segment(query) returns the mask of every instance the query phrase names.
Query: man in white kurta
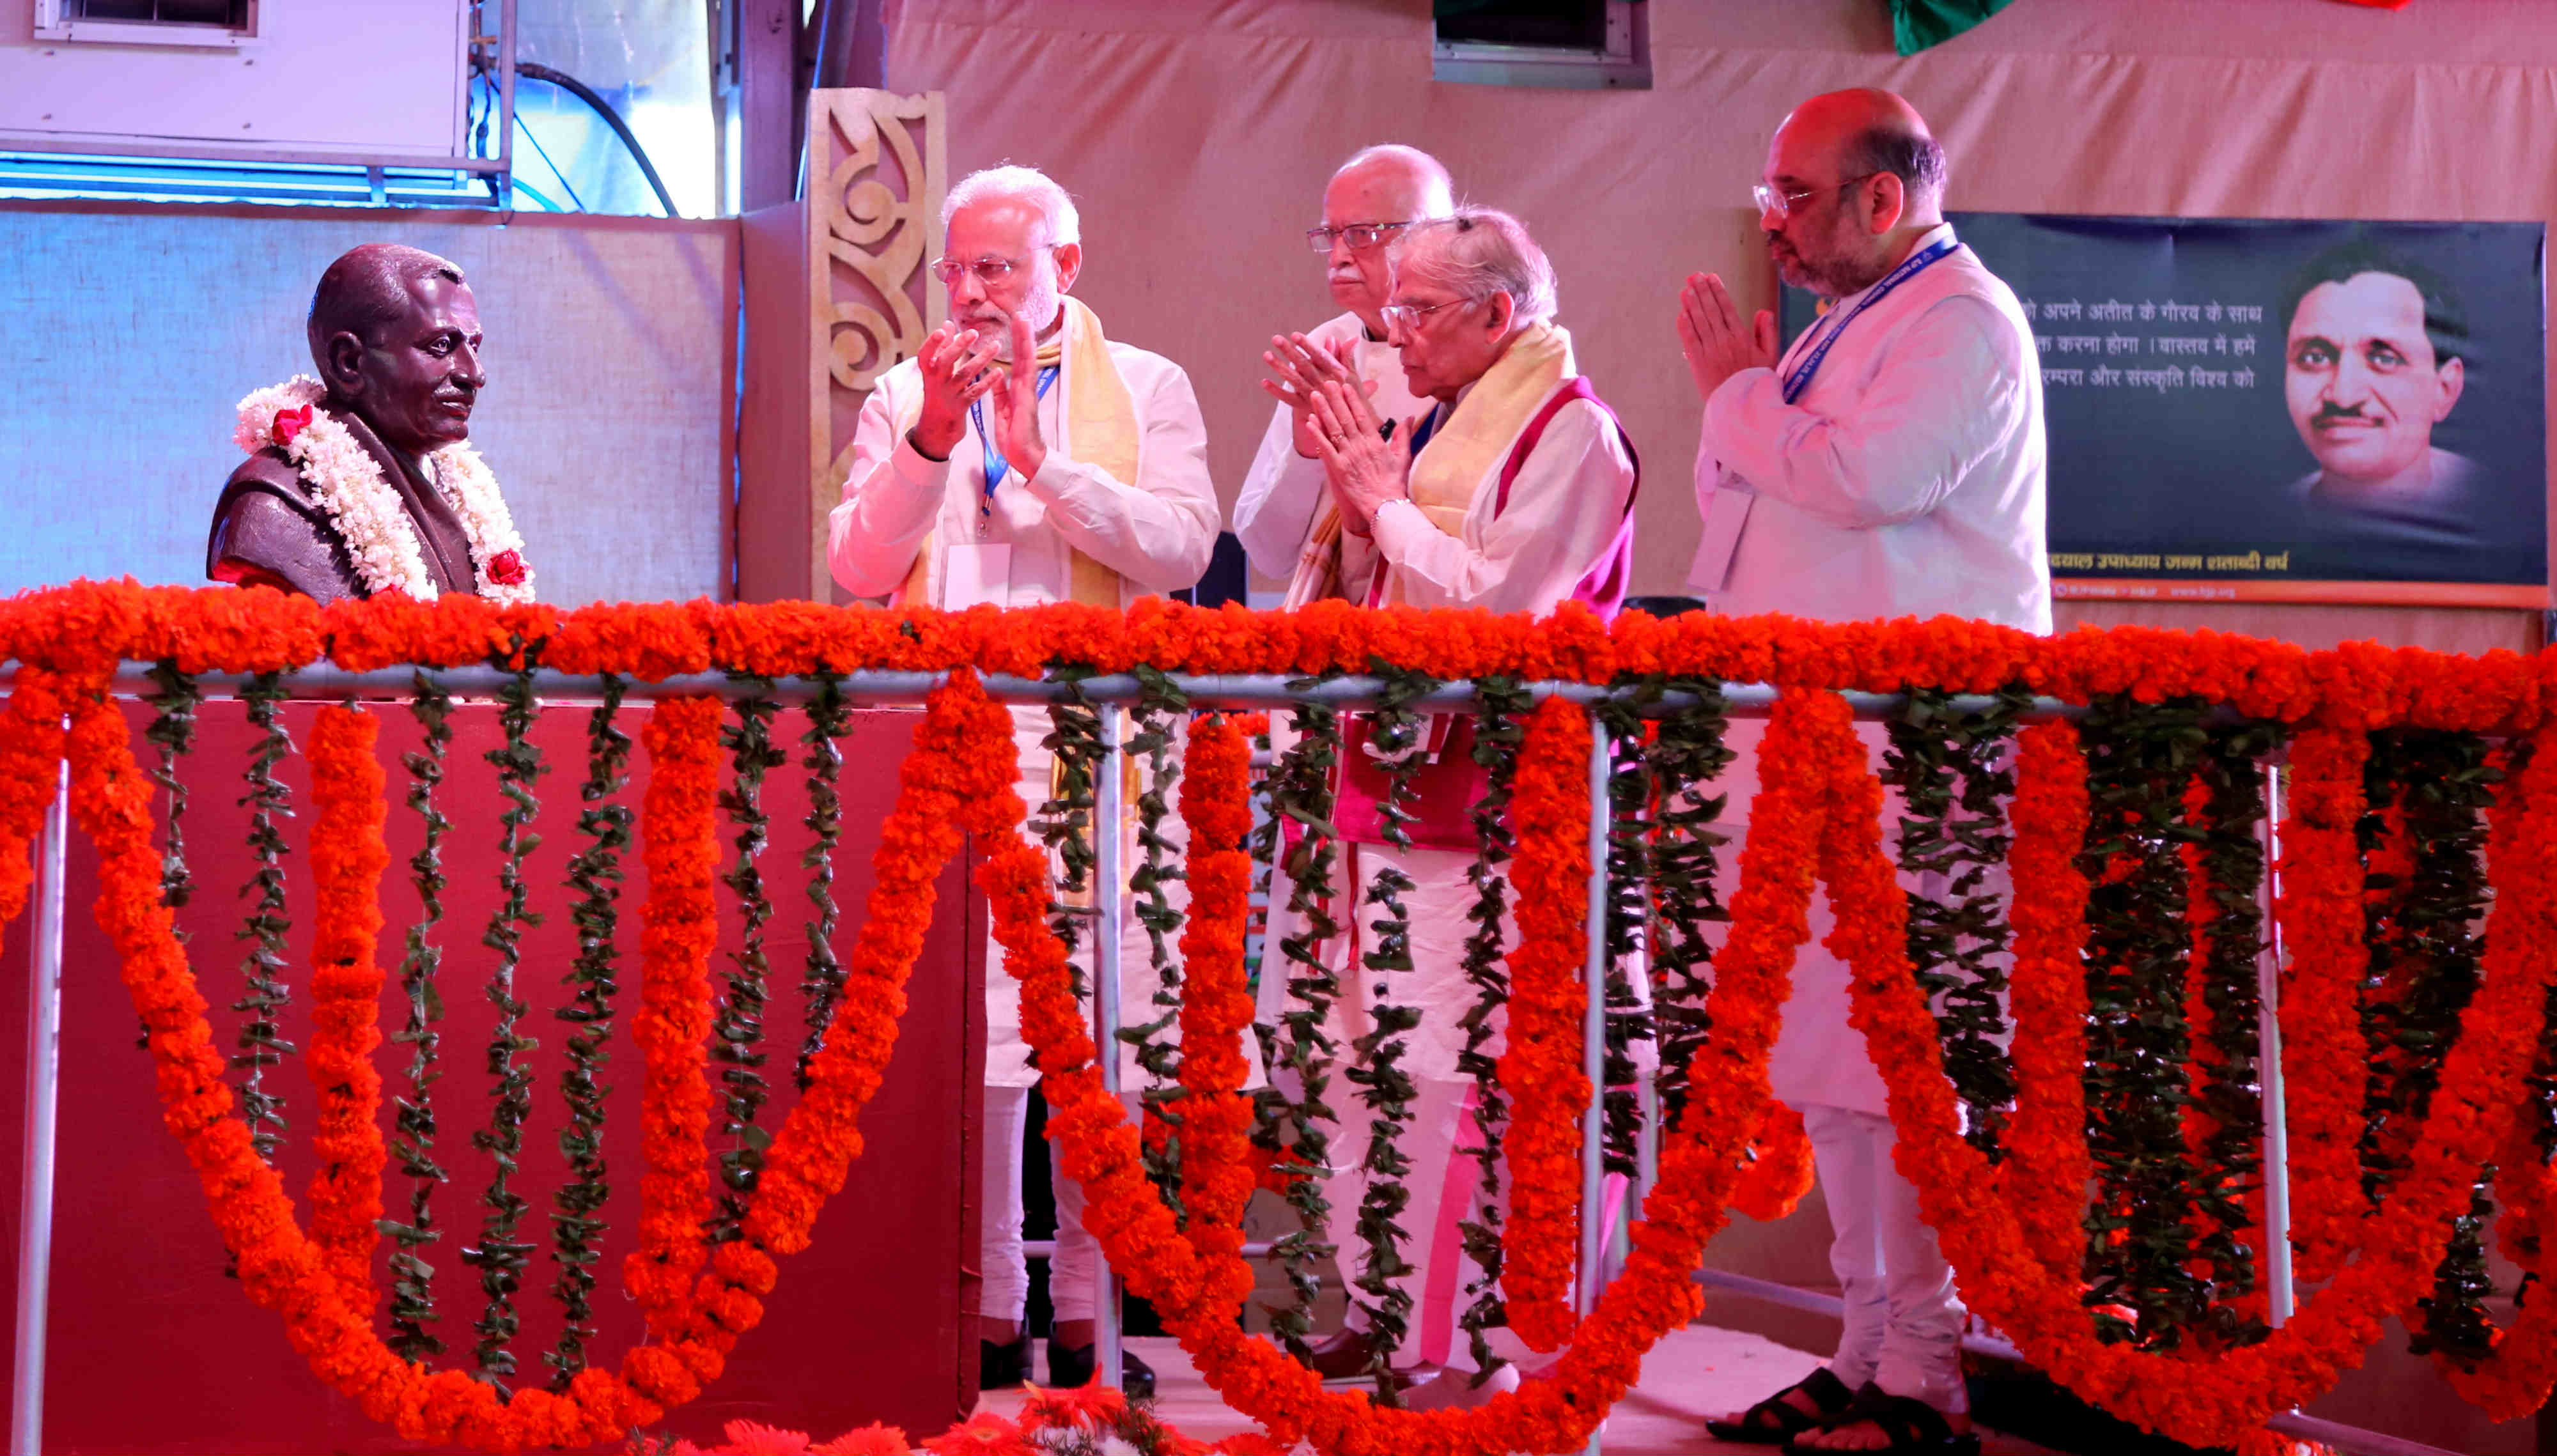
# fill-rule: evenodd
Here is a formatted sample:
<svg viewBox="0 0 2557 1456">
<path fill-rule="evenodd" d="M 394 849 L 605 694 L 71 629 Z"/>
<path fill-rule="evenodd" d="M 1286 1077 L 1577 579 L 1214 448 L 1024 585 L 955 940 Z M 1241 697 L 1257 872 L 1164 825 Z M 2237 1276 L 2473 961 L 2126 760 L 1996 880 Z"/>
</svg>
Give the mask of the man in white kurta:
<svg viewBox="0 0 2557 1456">
<path fill-rule="evenodd" d="M 933 266 L 947 288 L 953 320 L 883 377 L 860 415 L 842 502 L 830 514 L 830 559 L 836 580 L 853 593 L 953 609 L 984 603 L 1017 607 L 1072 599 L 1114 606 L 1195 583 L 1207 566 L 1219 510 L 1205 463 L 1205 433 L 1192 387 L 1182 369 L 1162 357 L 1105 337 L 1093 313 L 1066 294 L 1081 264 L 1076 213 L 1061 188 L 1027 168 L 1004 167 L 966 178 L 947 195 L 948 254 Z M 982 1310 L 989 1382 L 1016 1385 L 1027 1364 L 1019 1166 L 1029 1091 L 1038 1079 L 1020 1035 L 1018 987 L 989 950 Z M 1059 1226 L 1050 1283 L 1057 1323 L 1049 1352 L 1051 1383 L 1079 1387 L 1089 1378 L 1100 1253 L 1081 1223 L 1082 1190 L 1057 1177 Z M 1050 794 L 1045 711 L 1013 710 L 1022 798 L 1035 810 Z M 1144 989 L 1146 939 L 1130 914 L 1123 939 L 1123 986 Z M 1148 1386 L 1132 1361 L 1131 1384 Z"/>
<path fill-rule="evenodd" d="M 1382 418 L 1339 371 L 1312 388 L 1315 442 L 1351 547 L 1344 579 L 1366 577 L 1371 602 L 1543 614 L 1577 596 L 1610 613 L 1621 600 L 1638 470 L 1612 415 L 1579 378 L 1567 333 L 1549 321 L 1555 307 L 1551 268 L 1517 219 L 1489 210 L 1465 210 L 1410 229 L 1396 247 L 1393 303 L 1384 311 L 1410 387 L 1428 407 L 1385 439 Z M 1345 1049 L 1374 1028 L 1371 1007 L 1380 996 L 1425 1010 L 1402 1062 L 1418 1095 L 1399 1147 L 1413 1163 L 1402 1224 L 1411 1270 L 1393 1282 L 1413 1300 L 1403 1368 L 1449 1365 L 1465 1266 L 1456 1226 L 1474 1206 L 1480 1169 L 1456 1150 L 1471 1132 L 1470 1080 L 1456 1069 L 1467 1035 L 1459 1021 L 1476 997 L 1460 969 L 1475 891 L 1467 880 L 1471 851 L 1355 844 L 1347 855 L 1355 930 L 1327 948 L 1343 984 L 1334 1029 Z M 1347 1274 L 1364 1252 L 1354 1233 L 1372 1119 L 1363 1104 L 1343 1095 L 1341 1135 L 1333 1150 L 1332 1231 Z M 1415 886 L 1405 893 L 1413 971 L 1383 978 L 1360 967 L 1378 913 L 1365 896 L 1386 867 L 1400 868 Z M 1444 1377 L 1414 1395 L 1423 1404 L 1480 1397 L 1463 1376 Z"/>
<path fill-rule="evenodd" d="M 1410 421 L 1428 406 L 1410 390 L 1380 312 L 1392 293 L 1386 254 L 1392 241 L 1414 223 L 1453 209 L 1449 174 L 1435 159 L 1414 149 L 1390 144 L 1366 148 L 1345 162 L 1324 190 L 1322 223 L 1307 232 L 1308 241 L 1324 252 L 1328 289 L 1344 312 L 1307 332 L 1275 339 L 1266 360 L 1276 368 L 1280 350 L 1312 350 L 1339 362 L 1368 390 L 1379 418 Z M 1255 571 L 1289 584 L 1285 605 L 1334 596 L 1363 600 L 1369 582 L 1339 580 L 1340 517 L 1326 494 L 1325 475 L 1312 436 L 1309 404 L 1291 385 L 1274 380 L 1264 384 L 1278 400 L 1234 507 L 1232 527 Z"/>
<path fill-rule="evenodd" d="M 2038 357 L 2016 298 L 1940 221 L 1943 155 L 1906 101 L 1883 91 L 1818 96 L 1797 108 L 1775 135 L 1759 199 L 1770 249 L 1786 279 L 1835 301 L 1780 359 L 1769 314 L 1745 322 L 1716 277 L 1690 278 L 1679 319 L 1682 344 L 1705 408 L 1696 481 L 1706 529 L 1690 584 L 1719 611 L 1844 620 L 1950 613 L 2038 632 L 2051 630 L 2050 593 L 2044 540 L 2045 463 Z M 1762 1404 L 1745 1423 L 1768 1439 L 1793 1419 L 1766 1405 L 1789 1405 L 1807 1420 L 1869 1382 L 1885 1396 L 1920 1402 L 1957 1433 L 1968 1426 L 1957 1353 L 1964 1311 L 1911 1187 L 1894 1168 L 1883 1085 L 1848 1017 L 1848 971 L 1819 945 L 1830 925 L 1824 896 L 1815 897 L 1812 942 L 1800 949 L 1770 1075 L 1776 1095 L 1803 1112 L 1835 1234 L 1830 1259 L 1847 1306 L 1840 1346 L 1826 1373 Z M 1744 838 L 1760 724 L 1734 724 L 1731 815 Z M 1849 1416 L 1799 1438 L 1814 1449 L 1882 1449 L 1889 1424 Z M 1877 759 L 1885 734 L 1867 724 L 1859 728 Z"/>
</svg>

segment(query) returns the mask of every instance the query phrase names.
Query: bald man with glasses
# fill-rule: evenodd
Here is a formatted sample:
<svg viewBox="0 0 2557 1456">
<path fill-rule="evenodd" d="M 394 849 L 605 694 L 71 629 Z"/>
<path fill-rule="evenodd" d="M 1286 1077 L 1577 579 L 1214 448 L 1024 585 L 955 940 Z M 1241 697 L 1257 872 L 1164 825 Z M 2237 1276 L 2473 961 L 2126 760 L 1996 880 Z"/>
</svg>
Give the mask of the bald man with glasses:
<svg viewBox="0 0 2557 1456">
<path fill-rule="evenodd" d="M 1382 419 L 1410 420 L 1430 407 L 1408 387 L 1382 312 L 1391 294 L 1387 250 L 1416 222 L 1454 210 L 1450 177 L 1438 160 L 1412 147 L 1388 144 L 1364 148 L 1341 165 L 1324 191 L 1321 224 L 1306 231 L 1308 245 L 1324 255 L 1329 295 L 1345 312 L 1306 332 L 1275 336 L 1265 359 L 1272 375 L 1263 386 L 1278 402 L 1234 507 L 1233 528 L 1255 570 L 1288 584 L 1287 606 L 1334 596 L 1364 600 L 1368 581 L 1343 579 L 1344 533 L 1355 547 L 1366 542 L 1364 518 L 1343 515 L 1327 490 L 1309 399 L 1298 380 L 1325 377 L 1359 380 Z M 1352 552 L 1371 567 L 1376 556 Z"/>
</svg>

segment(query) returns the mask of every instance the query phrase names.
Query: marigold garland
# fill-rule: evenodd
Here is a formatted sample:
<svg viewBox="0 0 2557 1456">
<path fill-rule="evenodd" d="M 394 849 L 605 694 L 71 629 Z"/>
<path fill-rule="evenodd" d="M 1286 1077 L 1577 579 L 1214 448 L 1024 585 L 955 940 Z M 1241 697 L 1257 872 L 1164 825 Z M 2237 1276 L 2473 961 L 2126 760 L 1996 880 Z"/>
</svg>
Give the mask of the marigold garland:
<svg viewBox="0 0 2557 1456">
<path fill-rule="evenodd" d="M 2017 788 L 2011 808 L 2012 945 L 2010 1004 L 2017 1097 L 1996 1175 L 2037 1260 L 2056 1278 L 2075 1279 L 2083 1262 L 2081 1213 L 2091 1170 L 2086 1135 L 2084 1069 L 2086 990 L 2082 961 L 2087 884 L 2077 863 L 2089 820 L 2086 767 L 2075 727 L 2061 721 L 2029 726 L 2018 734 Z"/>
<path fill-rule="evenodd" d="M 1257 1183 L 1246 1159 L 1255 1110 L 1242 1090 L 1250 1072 L 1241 1041 L 1251 1025 L 1254 1010 L 1243 962 L 1253 863 L 1244 846 L 1251 829 L 1249 742 L 1230 718 L 1210 716 L 1192 725 L 1184 753 L 1179 811 L 1189 839 L 1184 869 L 1190 901 L 1180 943 L 1184 979 L 1180 1020 L 1179 1104 L 1184 1147 L 1182 1193 L 1186 1234 L 1203 1258 L 1219 1262 L 1237 1310 L 1252 1286 L 1241 1261 L 1244 1212 Z"/>
<path fill-rule="evenodd" d="M 360 1312 L 376 1303 L 371 1267 L 382 1210 L 382 1179 L 387 1153 L 377 1123 L 381 1081 L 372 1059 L 380 1040 L 378 1004 L 385 977 L 375 958 L 383 920 L 377 891 L 390 858 L 384 838 L 385 776 L 375 754 L 379 720 L 349 705 L 320 712 L 307 749 L 317 814 L 309 850 L 316 894 L 312 987 L 314 1032 L 305 1062 L 318 1093 L 315 1140 L 321 1163 L 311 1185 L 311 1241 L 339 1280 L 342 1298 Z"/>
<path fill-rule="evenodd" d="M 1512 792 L 1512 818 L 1519 844 L 1511 868 L 1518 939 L 1508 958 L 1510 992 L 1507 1048 L 1499 1060 L 1500 1083 L 1512 1111 L 1504 1140 L 1510 1192 L 1501 1280 L 1511 1327 L 1532 1350 L 1550 1353 L 1569 1341 L 1577 1318 L 1571 1307 L 1580 1215 L 1580 1123 L 1592 1093 L 1583 1054 L 1587 910 L 1590 726 L 1586 712 L 1560 698 L 1548 698 L 1527 717 Z"/>
<path fill-rule="evenodd" d="M 2366 733 L 2340 728 L 2313 728 L 2301 734 L 2292 746 L 2289 815 L 2283 830 L 2279 921 L 2292 960 L 2282 993 L 2283 1061 L 2296 1074 L 2285 1078 L 2295 1275 L 2313 1284 L 2333 1277 L 2353 1252 L 2367 1202 L 2361 1190 L 2358 1148 L 2362 1127 L 2364 1078 L 2334 1075 L 2331 1069 L 2365 1065 L 2357 1008 L 2368 958 L 2363 936 L 2363 870 L 2355 831 L 2364 811 L 2363 764 L 2369 753 Z"/>
<path fill-rule="evenodd" d="M 1696 1308 L 1686 1271 L 1739 1183 L 1738 1131 L 1767 1122 L 1764 1058 L 1815 870 L 1828 876 L 1865 1030 L 1891 1087 L 1902 1154 L 1975 1305 L 2082 1395 L 2185 1440 L 2237 1438 L 2267 1409 L 2312 1394 L 2421 1289 L 2482 1163 L 2506 1151 L 2513 1096 L 2540 1028 L 2557 936 L 2514 906 L 2552 900 L 2522 866 L 2557 860 L 2549 766 L 2499 795 L 2491 861 L 2498 892 L 2485 973 L 2404 1172 L 2381 1207 L 2347 1204 L 2358 1258 L 2272 1340 L 2201 1365 L 2097 1345 L 2070 1282 L 2051 1275 L 1956 1129 L 1924 1002 L 1909 980 L 1897 887 L 1879 849 L 1878 794 L 1830 689 L 1890 690 L 1910 681 L 1978 692 L 2012 681 L 2062 698 L 2194 696 L 2348 738 L 2390 726 L 2503 732 L 2534 729 L 2557 695 L 2557 666 L 2497 653 L 2472 660 L 2355 646 L 2316 655 L 2274 644 L 2124 629 L 2046 640 L 1951 621 L 1823 627 L 1773 619 L 1555 616 L 1542 623 L 1457 614 L 1314 609 L 1276 619 L 1161 605 L 948 614 L 787 607 L 497 608 L 483 601 L 310 603 L 256 592 L 182 592 L 125 585 L 35 593 L 0 606 L 0 639 L 20 657 L 19 696 L 43 692 L 47 667 L 79 674 L 91 695 L 115 658 L 175 662 L 180 670 L 274 671 L 332 651 L 342 666 L 541 659 L 568 671 L 728 669 L 769 674 L 882 667 L 1031 672 L 1056 659 L 1117 671 L 1142 660 L 1168 671 L 1362 671 L 1371 654 L 1445 678 L 1508 674 L 1591 682 L 1658 672 L 1776 682 L 1789 690 L 1779 709 L 1690 1109 L 1670 1141 L 1626 1276 L 1606 1291 L 1552 1380 L 1472 1412 L 1380 1412 L 1356 1394 L 1326 1395 L 1277 1350 L 1242 1336 L 1210 1291 L 1224 1287 L 1144 1184 L 1125 1117 L 1098 1090 L 1053 937 L 1042 923 L 1045 859 L 1012 835 L 986 871 L 1043 1066 L 1059 1053 L 1060 1141 L 1095 1192 L 1092 1219 L 1110 1249 L 1239 1408 L 1278 1411 L 1273 1430 L 1343 1450 L 1523 1450 L 1576 1444 L 1634 1374 L 1642 1347 Z M 80 822 L 105 855 L 101 913 L 149 1030 L 172 1127 L 187 1144 L 252 1298 L 286 1312 L 288 1335 L 330 1382 L 408 1434 L 495 1447 L 586 1442 L 645 1419 L 716 1375 L 775 1270 L 860 1143 L 848 1121 L 893 1034 L 893 1006 L 857 991 L 802 1107 L 786 1124 L 739 1244 L 722 1247 L 674 1314 L 680 1337 L 630 1353 L 621 1379 L 586 1371 L 563 1397 L 527 1390 L 510 1401 L 455 1373 L 427 1377 L 383 1349 L 247 1142 L 161 895 L 149 790 L 119 716 L 89 695 L 69 739 Z M 898 806 L 938 812 L 890 826 L 880 883 L 930 886 L 921 841 L 1016 827 L 1007 716 L 961 678 L 936 696 Z M 2533 1378 L 2521 1339 L 2540 1299 L 2497 1347 L 2505 1397 Z M 2301 953 L 2289 1001 L 2337 971 Z M 49 782 L 44 755 L 17 782 Z"/>
</svg>

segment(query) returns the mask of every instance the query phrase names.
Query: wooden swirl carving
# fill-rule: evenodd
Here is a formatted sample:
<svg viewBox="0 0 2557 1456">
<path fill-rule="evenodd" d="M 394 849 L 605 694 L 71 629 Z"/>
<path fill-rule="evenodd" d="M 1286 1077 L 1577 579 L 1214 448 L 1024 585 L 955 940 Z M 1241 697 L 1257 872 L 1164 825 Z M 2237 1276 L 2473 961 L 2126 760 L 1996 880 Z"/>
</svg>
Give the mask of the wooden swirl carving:
<svg viewBox="0 0 2557 1456">
<path fill-rule="evenodd" d="M 815 506 L 811 580 L 821 600 L 827 596 L 826 527 L 828 513 L 839 500 L 860 409 L 881 374 L 914 354 L 925 335 L 946 318 L 945 300 L 924 266 L 941 249 L 941 207 L 948 183 L 945 102 L 938 91 L 908 96 L 873 88 L 817 89 L 810 94 L 807 215 L 812 356 L 809 373 L 811 489 Z"/>
</svg>

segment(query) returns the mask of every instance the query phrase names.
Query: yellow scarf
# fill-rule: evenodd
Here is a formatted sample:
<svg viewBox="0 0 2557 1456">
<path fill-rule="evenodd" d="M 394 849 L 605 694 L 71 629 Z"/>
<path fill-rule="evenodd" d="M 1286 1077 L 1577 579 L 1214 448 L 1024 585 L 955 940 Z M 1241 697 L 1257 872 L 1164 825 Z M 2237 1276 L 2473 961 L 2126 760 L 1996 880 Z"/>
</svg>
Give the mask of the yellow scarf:
<svg viewBox="0 0 2557 1456">
<path fill-rule="evenodd" d="M 1062 392 L 1060 438 L 1047 443 L 1051 452 L 1100 469 L 1132 487 L 1138 480 L 1142 436 L 1131 393 L 1112 359 L 1099 320 L 1081 301 L 1067 295 L 1063 298 L 1064 326 L 1056 336 L 1036 349 L 1034 368 L 1062 364 L 1057 386 Z M 1069 600 L 1115 607 L 1122 604 L 1123 578 L 1116 571 L 1070 547 Z M 899 604 L 938 605 L 940 548 L 937 528 L 925 536 L 906 580 L 892 599 Z M 897 438 L 903 438 L 920 417 L 920 394 L 899 421 Z"/>
<path fill-rule="evenodd" d="M 1460 537 L 1475 496 L 1552 392 L 1576 373 L 1570 337 L 1561 327 L 1543 322 L 1529 326 L 1471 387 L 1413 462 L 1408 478 L 1409 497 L 1440 532 Z M 1386 562 L 1385 601 L 1401 599 L 1400 572 Z"/>
</svg>

